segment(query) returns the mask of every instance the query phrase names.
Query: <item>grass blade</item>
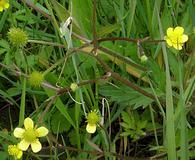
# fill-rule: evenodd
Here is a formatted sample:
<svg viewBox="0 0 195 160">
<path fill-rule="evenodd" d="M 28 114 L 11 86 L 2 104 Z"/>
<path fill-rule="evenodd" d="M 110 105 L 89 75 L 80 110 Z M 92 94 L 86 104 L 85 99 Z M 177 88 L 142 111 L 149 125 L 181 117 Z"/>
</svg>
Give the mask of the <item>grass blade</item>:
<svg viewBox="0 0 195 160">
<path fill-rule="evenodd" d="M 172 90 L 170 74 L 169 64 L 168 59 L 166 47 L 165 43 L 162 43 L 162 47 L 164 59 L 166 70 L 166 123 L 166 145 L 168 157 L 168 160 L 176 160 L 176 151 L 175 136 L 174 119 L 174 111 Z M 163 31 L 161 22 L 159 14 L 157 7 L 155 8 L 157 13 L 158 19 L 159 27 L 161 38 L 162 40 L 163 38 Z"/>
</svg>

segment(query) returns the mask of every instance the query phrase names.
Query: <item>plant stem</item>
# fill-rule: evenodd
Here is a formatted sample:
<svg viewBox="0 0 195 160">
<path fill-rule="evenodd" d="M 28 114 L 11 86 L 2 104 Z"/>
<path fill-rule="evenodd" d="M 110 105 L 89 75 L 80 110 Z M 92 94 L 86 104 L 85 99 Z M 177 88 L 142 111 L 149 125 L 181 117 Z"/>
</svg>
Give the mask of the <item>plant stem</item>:
<svg viewBox="0 0 195 160">
<path fill-rule="evenodd" d="M 22 89 L 21 102 L 20 106 L 19 121 L 19 126 L 21 127 L 23 125 L 25 113 L 25 104 L 26 90 L 26 78 L 24 77 L 22 77 Z"/>
</svg>

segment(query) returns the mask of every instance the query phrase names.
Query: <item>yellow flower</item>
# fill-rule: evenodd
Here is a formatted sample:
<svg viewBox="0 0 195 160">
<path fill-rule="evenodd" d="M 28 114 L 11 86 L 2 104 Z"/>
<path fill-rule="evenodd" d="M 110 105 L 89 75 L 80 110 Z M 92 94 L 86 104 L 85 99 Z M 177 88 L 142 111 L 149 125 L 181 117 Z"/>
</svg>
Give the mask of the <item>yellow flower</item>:
<svg viewBox="0 0 195 160">
<path fill-rule="evenodd" d="M 9 1 L 7 0 L 0 0 L 0 12 L 1 12 L 5 9 L 9 8 L 10 4 L 9 6 Z"/>
<path fill-rule="evenodd" d="M 26 118 L 24 121 L 24 129 L 22 128 L 15 128 L 14 132 L 14 136 L 21 139 L 20 143 L 18 144 L 20 149 L 23 151 L 26 151 L 28 149 L 29 145 L 31 145 L 32 151 L 35 153 L 39 152 L 41 150 L 42 146 L 40 142 L 39 141 L 38 137 L 42 137 L 47 135 L 48 133 L 48 129 L 44 127 L 40 127 L 36 129 L 36 127 L 34 127 L 34 123 L 31 118 Z"/>
<path fill-rule="evenodd" d="M 21 158 L 23 154 L 22 150 L 20 149 L 18 145 L 9 145 L 8 147 L 8 151 L 9 155 L 14 156 L 15 159 L 21 159 Z"/>
<path fill-rule="evenodd" d="M 184 43 L 188 40 L 188 36 L 186 34 L 182 34 L 184 33 L 184 28 L 179 26 L 175 27 L 177 28 L 171 28 L 171 27 L 167 29 L 167 36 L 164 37 L 164 38 L 169 46 L 172 47 L 172 45 L 175 49 L 180 50 L 181 50 Z"/>
<path fill-rule="evenodd" d="M 89 114 L 88 112 L 87 119 L 87 124 L 86 129 L 88 133 L 95 133 L 97 125 L 98 124 L 100 120 L 100 116 L 99 116 L 97 111 L 95 109 L 93 112 L 92 110 Z"/>
</svg>

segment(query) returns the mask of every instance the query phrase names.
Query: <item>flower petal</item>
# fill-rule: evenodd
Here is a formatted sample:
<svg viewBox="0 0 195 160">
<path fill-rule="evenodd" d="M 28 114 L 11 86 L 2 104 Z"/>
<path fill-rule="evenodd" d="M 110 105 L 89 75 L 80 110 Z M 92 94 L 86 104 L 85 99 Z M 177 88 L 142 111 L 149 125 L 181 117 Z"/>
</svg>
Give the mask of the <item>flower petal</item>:
<svg viewBox="0 0 195 160">
<path fill-rule="evenodd" d="M 37 138 L 38 137 L 42 137 L 47 135 L 49 131 L 48 130 L 48 129 L 44 127 L 40 127 L 36 129 Z"/>
<path fill-rule="evenodd" d="M 23 133 L 24 135 L 25 130 L 21 128 L 15 128 L 14 131 L 14 136 L 17 138 L 23 138 Z"/>
<path fill-rule="evenodd" d="M 170 37 L 173 35 L 173 30 L 175 30 L 171 27 L 170 26 L 167 30 L 167 36 Z"/>
<path fill-rule="evenodd" d="M 173 45 L 172 41 L 168 38 L 165 39 L 167 44 L 171 47 Z"/>
<path fill-rule="evenodd" d="M 35 140 L 35 141 L 31 143 L 32 151 L 35 153 L 39 152 L 41 150 L 42 146 L 38 139 Z"/>
<path fill-rule="evenodd" d="M 182 42 L 184 43 L 188 40 L 188 36 L 184 34 L 182 36 Z"/>
<path fill-rule="evenodd" d="M 24 126 L 26 130 L 29 129 L 33 129 L 34 127 L 34 123 L 31 118 L 29 118 L 29 117 L 25 119 L 24 122 Z"/>
<path fill-rule="evenodd" d="M 17 159 L 21 159 L 21 158 L 23 154 L 24 153 L 20 150 L 17 155 Z"/>
<path fill-rule="evenodd" d="M 0 12 L 2 12 L 3 11 L 3 7 L 0 6 Z"/>
<path fill-rule="evenodd" d="M 90 133 L 95 133 L 96 129 L 96 124 L 90 124 L 88 123 L 86 127 L 87 132 Z"/>
<path fill-rule="evenodd" d="M 174 30 L 174 33 L 177 35 L 182 35 L 184 31 L 184 28 L 182 27 L 178 27 L 180 26 L 176 27 Z"/>
<path fill-rule="evenodd" d="M 8 4 L 10 3 L 6 3 L 4 6 L 4 8 L 8 9 L 10 5 Z"/>
<path fill-rule="evenodd" d="M 26 151 L 28 148 L 30 144 L 30 143 L 26 141 L 24 139 L 19 143 L 18 147 L 19 145 L 19 147 L 22 151 Z"/>
<path fill-rule="evenodd" d="M 173 44 L 173 47 L 178 50 L 181 50 L 182 48 L 182 44 Z"/>
</svg>

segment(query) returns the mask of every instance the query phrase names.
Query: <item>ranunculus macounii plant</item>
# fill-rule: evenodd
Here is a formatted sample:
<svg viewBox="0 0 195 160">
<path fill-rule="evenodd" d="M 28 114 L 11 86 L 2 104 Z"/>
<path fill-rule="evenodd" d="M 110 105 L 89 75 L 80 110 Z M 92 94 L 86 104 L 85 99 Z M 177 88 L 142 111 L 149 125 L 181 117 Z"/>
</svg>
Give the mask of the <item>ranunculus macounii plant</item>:
<svg viewBox="0 0 195 160">
<path fill-rule="evenodd" d="M 178 26 L 175 28 L 169 27 L 167 30 L 167 35 L 163 38 L 165 39 L 167 44 L 169 45 L 167 46 L 173 47 L 178 50 L 181 50 L 183 46 L 184 43 L 188 40 L 188 36 L 185 34 L 184 33 L 184 28 L 179 26 Z"/>
</svg>

